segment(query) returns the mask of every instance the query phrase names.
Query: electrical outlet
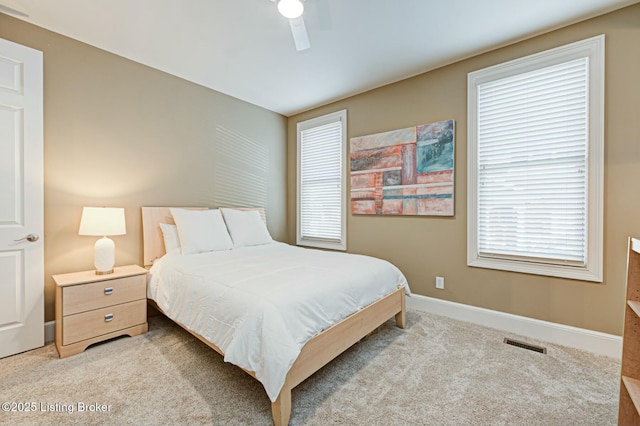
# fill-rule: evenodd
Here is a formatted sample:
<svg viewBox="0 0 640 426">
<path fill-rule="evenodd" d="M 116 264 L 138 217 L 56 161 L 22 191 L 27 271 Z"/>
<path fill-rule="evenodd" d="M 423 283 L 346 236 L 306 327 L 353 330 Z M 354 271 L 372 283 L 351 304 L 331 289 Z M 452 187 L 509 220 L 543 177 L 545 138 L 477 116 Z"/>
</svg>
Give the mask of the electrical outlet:
<svg viewBox="0 0 640 426">
<path fill-rule="evenodd" d="M 444 277 L 441 277 L 437 276 L 436 279 L 436 288 L 439 289 L 444 289 Z"/>
</svg>

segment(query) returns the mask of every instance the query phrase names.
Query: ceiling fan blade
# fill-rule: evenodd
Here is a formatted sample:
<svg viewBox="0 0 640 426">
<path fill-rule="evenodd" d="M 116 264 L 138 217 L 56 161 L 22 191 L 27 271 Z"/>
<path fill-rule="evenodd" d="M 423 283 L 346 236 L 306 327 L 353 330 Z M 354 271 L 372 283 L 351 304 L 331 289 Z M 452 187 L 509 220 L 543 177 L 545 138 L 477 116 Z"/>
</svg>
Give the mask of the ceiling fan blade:
<svg viewBox="0 0 640 426">
<path fill-rule="evenodd" d="M 292 34 L 297 51 L 302 51 L 310 48 L 310 43 L 305 24 L 301 15 L 300 17 L 289 20 Z"/>
<path fill-rule="evenodd" d="M 319 25 L 321 30 L 325 31 L 326 30 L 332 30 L 332 23 L 330 7 L 329 8 L 328 0 L 316 0 L 316 5 Z"/>
<path fill-rule="evenodd" d="M 23 12 L 5 5 L 0 4 L 0 12 L 17 16 L 25 17 L 29 17 L 29 15 Z"/>
</svg>

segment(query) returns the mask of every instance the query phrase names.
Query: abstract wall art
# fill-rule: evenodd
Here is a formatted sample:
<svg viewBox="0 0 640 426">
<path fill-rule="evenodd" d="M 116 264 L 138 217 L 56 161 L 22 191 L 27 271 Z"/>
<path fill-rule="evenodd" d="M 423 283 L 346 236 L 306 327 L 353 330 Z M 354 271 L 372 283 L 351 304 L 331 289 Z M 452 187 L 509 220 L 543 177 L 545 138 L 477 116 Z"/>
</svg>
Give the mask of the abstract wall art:
<svg viewBox="0 0 640 426">
<path fill-rule="evenodd" d="M 454 216 L 454 158 L 455 130 L 454 119 L 360 137 L 350 138 L 350 154 L 351 208 L 352 214 L 373 215 L 421 215 Z"/>
</svg>

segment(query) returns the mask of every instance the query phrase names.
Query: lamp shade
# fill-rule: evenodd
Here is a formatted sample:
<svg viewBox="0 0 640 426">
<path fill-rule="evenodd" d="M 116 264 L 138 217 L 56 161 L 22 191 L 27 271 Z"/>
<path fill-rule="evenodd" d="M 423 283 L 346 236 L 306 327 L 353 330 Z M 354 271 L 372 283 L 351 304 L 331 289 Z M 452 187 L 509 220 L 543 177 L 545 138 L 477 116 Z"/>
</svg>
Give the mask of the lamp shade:
<svg viewBox="0 0 640 426">
<path fill-rule="evenodd" d="M 90 207 L 84 207 L 79 230 L 79 235 L 96 236 L 126 235 L 126 230 L 124 208 Z"/>
</svg>

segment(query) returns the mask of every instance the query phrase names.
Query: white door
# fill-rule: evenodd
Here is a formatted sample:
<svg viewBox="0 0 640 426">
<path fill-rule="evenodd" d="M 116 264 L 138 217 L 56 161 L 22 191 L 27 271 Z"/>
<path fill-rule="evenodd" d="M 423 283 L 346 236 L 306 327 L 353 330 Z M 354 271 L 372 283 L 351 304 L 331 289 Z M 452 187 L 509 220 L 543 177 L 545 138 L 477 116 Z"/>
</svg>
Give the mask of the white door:
<svg viewBox="0 0 640 426">
<path fill-rule="evenodd" d="M 43 254 L 43 105 L 42 52 L 0 39 L 0 358 L 44 345 L 44 277 Z"/>
</svg>

